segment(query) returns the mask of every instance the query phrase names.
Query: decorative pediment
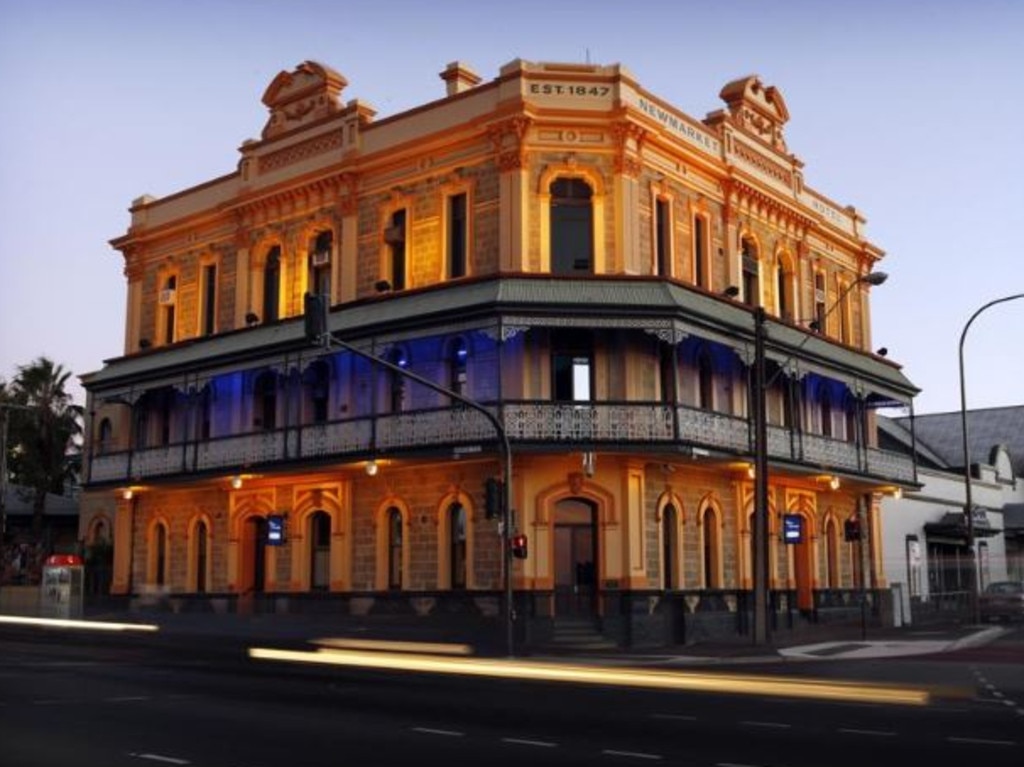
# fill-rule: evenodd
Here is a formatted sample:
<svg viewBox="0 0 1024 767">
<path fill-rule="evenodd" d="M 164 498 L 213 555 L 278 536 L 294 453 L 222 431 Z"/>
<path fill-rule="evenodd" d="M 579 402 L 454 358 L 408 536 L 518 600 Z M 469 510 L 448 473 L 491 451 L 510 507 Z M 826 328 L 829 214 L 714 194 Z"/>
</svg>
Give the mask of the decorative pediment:
<svg viewBox="0 0 1024 767">
<path fill-rule="evenodd" d="M 789 118 L 789 113 L 781 93 L 773 86 L 765 87 L 758 76 L 752 75 L 729 82 L 720 93 L 720 97 L 726 102 L 728 119 L 735 127 L 760 139 L 780 151 L 787 151 L 783 135 L 783 127 Z"/>
<path fill-rule="evenodd" d="M 262 101 L 270 111 L 271 115 L 262 132 L 263 139 L 267 139 L 340 111 L 342 107 L 340 95 L 348 81 L 339 73 L 317 62 L 305 61 L 292 72 L 282 71 L 276 76 L 263 95 Z"/>
</svg>

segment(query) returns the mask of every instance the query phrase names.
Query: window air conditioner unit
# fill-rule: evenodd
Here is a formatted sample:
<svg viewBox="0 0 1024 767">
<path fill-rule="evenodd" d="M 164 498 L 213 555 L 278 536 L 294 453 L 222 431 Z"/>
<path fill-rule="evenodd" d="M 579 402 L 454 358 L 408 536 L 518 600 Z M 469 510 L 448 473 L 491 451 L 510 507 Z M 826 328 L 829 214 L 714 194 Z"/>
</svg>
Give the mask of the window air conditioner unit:
<svg viewBox="0 0 1024 767">
<path fill-rule="evenodd" d="M 160 290 L 159 297 L 159 301 L 160 305 L 172 305 L 175 301 L 175 289 L 171 288 Z"/>
<path fill-rule="evenodd" d="M 384 231 L 384 238 L 386 243 L 390 245 L 395 245 L 403 243 L 405 241 L 404 230 L 403 226 L 388 226 Z"/>
<path fill-rule="evenodd" d="M 319 251 L 312 254 L 311 262 L 313 267 L 320 267 L 329 264 L 330 260 L 330 251 L 325 250 L 323 251 Z"/>
</svg>

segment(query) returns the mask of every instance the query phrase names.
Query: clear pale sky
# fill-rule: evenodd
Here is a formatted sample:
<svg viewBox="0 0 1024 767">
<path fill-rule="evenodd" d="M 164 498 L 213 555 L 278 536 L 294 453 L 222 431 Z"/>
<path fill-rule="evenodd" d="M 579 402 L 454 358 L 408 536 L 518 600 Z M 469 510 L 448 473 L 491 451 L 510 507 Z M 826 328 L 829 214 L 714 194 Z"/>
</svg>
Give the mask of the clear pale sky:
<svg viewBox="0 0 1024 767">
<path fill-rule="evenodd" d="M 867 218 L 869 238 L 888 253 L 878 267 L 891 275 L 887 283 L 873 291 L 873 338 L 923 391 L 914 406 L 918 414 L 960 409 L 958 350 L 961 331 L 971 314 L 992 299 L 1024 292 L 1024 96 L 1024 3 L 1008 0 L 828 0 L 630 0 L 524 0 L 500 4 L 479 0 L 145 0 L 0 0 L 0 377 L 10 381 L 19 366 L 45 354 L 78 376 L 122 353 L 125 291 L 121 257 L 107 241 L 126 232 L 131 200 L 147 192 L 161 197 L 235 170 L 240 143 L 259 134 L 268 115 L 259 98 L 275 75 L 310 59 L 329 65 L 349 79 L 343 98 L 366 100 L 383 118 L 445 95 L 438 73 L 452 60 L 462 60 L 488 81 L 510 60 L 622 63 L 645 88 L 697 119 L 723 106 L 717 94 L 728 81 L 752 73 L 780 89 L 789 109 L 787 148 L 804 162 L 805 183 L 842 205 L 853 204 Z M 968 408 L 1024 404 L 1024 298 L 987 309 L 971 326 L 964 349 Z"/>
</svg>

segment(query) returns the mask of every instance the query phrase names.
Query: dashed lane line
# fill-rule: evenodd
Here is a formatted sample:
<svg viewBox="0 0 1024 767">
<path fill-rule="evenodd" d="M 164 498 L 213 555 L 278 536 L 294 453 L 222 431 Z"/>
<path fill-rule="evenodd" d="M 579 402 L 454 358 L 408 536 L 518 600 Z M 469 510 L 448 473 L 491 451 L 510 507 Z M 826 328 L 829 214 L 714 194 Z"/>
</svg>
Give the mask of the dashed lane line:
<svg viewBox="0 0 1024 767">
<path fill-rule="evenodd" d="M 162 763 L 178 765 L 188 765 L 192 763 L 189 760 L 185 759 L 147 752 L 148 753 L 129 753 L 128 755 L 135 758 L 159 762 Z"/>
<path fill-rule="evenodd" d="M 420 727 L 413 727 L 412 730 L 419 733 L 453 737 L 463 737 L 465 733 L 458 731 L 447 730 L 434 728 Z"/>
<path fill-rule="evenodd" d="M 752 720 L 744 720 L 739 723 L 743 725 L 755 727 L 759 727 L 783 729 L 788 729 L 792 727 L 792 725 L 787 723 L 758 721 Z"/>
<path fill-rule="evenodd" d="M 896 732 L 886 731 L 881 731 L 861 729 L 851 728 L 839 728 L 838 732 L 849 734 L 864 735 L 886 737 L 892 737 L 896 735 Z"/>
<path fill-rule="evenodd" d="M 603 749 L 602 755 L 630 758 L 642 759 L 654 761 L 659 761 L 663 759 L 662 755 L 640 752 L 624 751 L 608 749 Z"/>
<path fill-rule="evenodd" d="M 557 743 L 529 739 L 504 737 L 501 740 L 506 743 L 517 745 L 551 748 L 558 747 Z"/>
<path fill-rule="evenodd" d="M 1014 741 L 999 740 L 978 738 L 949 736 L 945 739 L 949 742 L 970 744 L 983 745 L 1013 746 L 1017 743 Z"/>
</svg>

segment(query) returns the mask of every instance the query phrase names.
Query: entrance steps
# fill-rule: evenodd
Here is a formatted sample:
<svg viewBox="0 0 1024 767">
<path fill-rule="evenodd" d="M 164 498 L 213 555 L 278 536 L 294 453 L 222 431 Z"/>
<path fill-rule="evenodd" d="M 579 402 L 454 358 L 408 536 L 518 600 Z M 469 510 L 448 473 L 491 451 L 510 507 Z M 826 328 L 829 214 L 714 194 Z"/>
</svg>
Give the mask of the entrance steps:
<svg viewBox="0 0 1024 767">
<path fill-rule="evenodd" d="M 617 644 L 604 637 L 593 620 L 588 618 L 573 618 L 559 617 L 554 620 L 553 631 L 550 647 L 555 650 L 576 651 L 607 651 L 617 649 Z"/>
</svg>

